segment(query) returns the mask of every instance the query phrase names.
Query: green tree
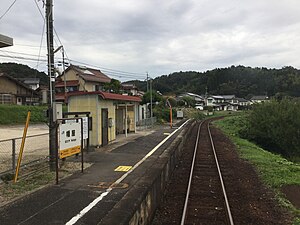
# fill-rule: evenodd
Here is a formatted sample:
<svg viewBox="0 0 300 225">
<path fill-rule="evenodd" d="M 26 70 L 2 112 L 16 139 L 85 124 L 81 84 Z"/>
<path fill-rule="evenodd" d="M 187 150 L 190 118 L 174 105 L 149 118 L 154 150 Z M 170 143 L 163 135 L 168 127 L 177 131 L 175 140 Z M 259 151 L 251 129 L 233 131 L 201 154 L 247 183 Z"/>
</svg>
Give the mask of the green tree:
<svg viewBox="0 0 300 225">
<path fill-rule="evenodd" d="M 152 101 L 153 103 L 158 102 L 162 102 L 163 99 L 161 95 L 159 95 L 156 91 L 152 91 Z M 142 104 L 150 103 L 151 101 L 151 94 L 150 94 L 151 92 L 150 91 L 146 92 L 143 96 L 141 105 Z"/>
<path fill-rule="evenodd" d="M 116 93 L 120 93 L 121 88 L 122 86 L 120 81 L 115 79 L 111 79 L 111 82 L 109 83 L 105 83 L 104 88 L 104 90 L 109 92 Z"/>
<path fill-rule="evenodd" d="M 185 96 L 181 99 L 187 104 L 184 104 L 188 107 L 190 107 L 194 108 L 196 103 L 196 101 L 194 100 L 195 99 L 189 96 Z"/>
</svg>

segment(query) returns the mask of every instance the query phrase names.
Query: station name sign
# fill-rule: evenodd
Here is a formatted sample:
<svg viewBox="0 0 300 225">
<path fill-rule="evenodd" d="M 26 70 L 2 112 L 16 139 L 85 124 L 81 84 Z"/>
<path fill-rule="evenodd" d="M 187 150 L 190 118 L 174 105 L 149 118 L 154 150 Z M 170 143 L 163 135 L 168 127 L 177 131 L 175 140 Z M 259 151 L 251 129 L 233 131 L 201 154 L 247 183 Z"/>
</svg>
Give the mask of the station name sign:
<svg viewBox="0 0 300 225">
<path fill-rule="evenodd" d="M 81 152 L 81 120 L 79 119 L 75 119 L 73 120 L 66 120 L 65 123 L 60 123 L 58 128 L 59 142 L 59 150 L 58 148 L 59 153 L 59 157 L 60 159 L 68 157 Z"/>
</svg>

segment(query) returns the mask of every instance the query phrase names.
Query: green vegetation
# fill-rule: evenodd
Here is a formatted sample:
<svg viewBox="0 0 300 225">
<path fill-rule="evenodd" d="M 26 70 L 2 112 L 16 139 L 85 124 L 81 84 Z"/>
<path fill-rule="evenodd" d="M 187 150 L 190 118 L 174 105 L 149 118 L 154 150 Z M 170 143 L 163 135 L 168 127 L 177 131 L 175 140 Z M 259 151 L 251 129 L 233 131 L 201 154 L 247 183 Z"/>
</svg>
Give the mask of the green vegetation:
<svg viewBox="0 0 300 225">
<path fill-rule="evenodd" d="M 2 72 L 12 77 L 17 78 L 39 78 L 40 80 L 40 84 L 43 85 L 47 86 L 49 81 L 49 79 L 47 75 L 43 72 L 39 72 L 38 70 L 30 68 L 29 66 L 15 63 L 0 63 L 0 73 Z"/>
<path fill-rule="evenodd" d="M 121 90 L 120 92 L 122 86 L 120 81 L 119 81 L 115 79 L 111 79 L 111 82 L 109 83 L 105 83 L 104 86 L 104 91 L 115 93 L 120 94 Z"/>
<path fill-rule="evenodd" d="M 274 101 L 263 104 L 257 104 L 247 117 L 240 122 L 240 128 L 239 134 L 251 141 L 253 141 L 263 147 L 275 153 L 278 153 L 287 158 L 294 161 L 300 161 L 300 113 L 300 100 L 290 100 L 286 99 L 281 101 Z"/>
<path fill-rule="evenodd" d="M 0 124 L 23 124 L 26 122 L 27 114 L 30 109 L 31 113 L 30 123 L 42 123 L 47 121 L 47 117 L 45 117 L 45 110 L 47 110 L 47 106 L 29 106 L 9 105 L 0 105 Z"/>
<path fill-rule="evenodd" d="M 296 217 L 294 225 L 300 221 L 300 209 L 296 209 L 290 202 L 285 199 L 280 191 L 280 188 L 285 185 L 300 185 L 300 164 L 291 162 L 280 156 L 267 151 L 259 147 L 253 143 L 247 140 L 240 137 L 240 133 L 244 126 L 245 114 L 240 114 L 231 117 L 227 117 L 222 120 L 216 121 L 215 124 L 223 130 L 223 132 L 227 134 L 235 144 L 241 157 L 247 160 L 254 165 L 257 169 L 264 183 L 273 189 L 277 195 L 278 200 L 280 204 L 288 208 Z"/>
<path fill-rule="evenodd" d="M 239 97 L 250 98 L 254 95 L 265 95 L 266 93 L 270 96 L 274 96 L 279 99 L 283 98 L 285 96 L 300 96 L 300 71 L 292 67 L 284 67 L 280 69 L 254 68 L 242 66 L 233 66 L 226 68 L 219 68 L 204 72 L 186 71 L 188 72 L 175 72 L 171 74 L 158 77 L 153 80 L 153 88 L 160 91 L 162 94 L 166 94 L 170 93 L 175 94 L 179 94 L 185 92 L 191 92 L 197 94 L 202 94 L 206 93 L 206 87 L 210 95 L 211 94 L 222 95 L 233 94 Z M 141 90 L 146 90 L 146 81 L 131 81 L 127 83 L 133 83 Z"/>
</svg>

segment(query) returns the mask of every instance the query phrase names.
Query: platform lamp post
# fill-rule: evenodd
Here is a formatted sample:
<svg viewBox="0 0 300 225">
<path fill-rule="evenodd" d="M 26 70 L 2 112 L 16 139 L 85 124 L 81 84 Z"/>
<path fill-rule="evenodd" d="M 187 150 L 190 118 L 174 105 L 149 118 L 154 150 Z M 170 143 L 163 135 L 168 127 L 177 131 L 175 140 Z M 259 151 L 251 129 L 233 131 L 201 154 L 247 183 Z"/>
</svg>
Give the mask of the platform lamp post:
<svg viewBox="0 0 300 225">
<path fill-rule="evenodd" d="M 153 107 L 152 92 L 152 80 L 150 77 L 150 112 L 151 126 L 153 126 L 153 121 L 152 116 L 153 118 Z"/>
<path fill-rule="evenodd" d="M 66 96 L 67 92 L 66 81 L 65 72 L 65 68 L 64 53 L 64 49 L 63 45 L 59 46 L 54 52 L 55 53 L 59 51 L 60 49 L 62 52 L 62 60 L 63 60 L 62 64 L 63 68 L 64 82 L 64 102 L 66 102 Z"/>
<path fill-rule="evenodd" d="M 172 106 L 169 100 L 170 98 L 169 96 L 166 101 L 167 106 L 169 106 L 170 112 L 169 110 L 170 120 L 170 127 L 172 130 Z"/>
</svg>

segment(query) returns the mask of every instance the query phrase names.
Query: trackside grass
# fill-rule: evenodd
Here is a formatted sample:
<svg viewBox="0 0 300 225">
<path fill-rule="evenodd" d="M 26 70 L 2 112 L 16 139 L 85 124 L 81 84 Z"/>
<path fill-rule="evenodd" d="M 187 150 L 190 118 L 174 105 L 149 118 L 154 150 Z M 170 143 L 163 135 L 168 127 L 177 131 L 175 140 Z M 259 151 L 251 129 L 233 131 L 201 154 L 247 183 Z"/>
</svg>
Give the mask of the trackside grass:
<svg viewBox="0 0 300 225">
<path fill-rule="evenodd" d="M 295 216 L 295 220 L 293 224 L 300 224 L 300 209 L 295 207 L 286 199 L 284 197 L 280 190 L 281 187 L 287 185 L 300 185 L 300 164 L 298 163 L 291 162 L 280 156 L 267 151 L 250 142 L 247 140 L 240 138 L 238 133 L 239 129 L 238 124 L 240 124 L 235 121 L 242 119 L 241 116 L 234 116 L 230 117 L 227 117 L 221 120 L 215 121 L 214 124 L 222 130 L 233 142 L 237 147 L 238 152 L 241 157 L 242 158 L 248 161 L 255 166 L 263 182 L 274 190 L 278 199 L 278 202 L 283 206 L 288 208 Z"/>
</svg>

